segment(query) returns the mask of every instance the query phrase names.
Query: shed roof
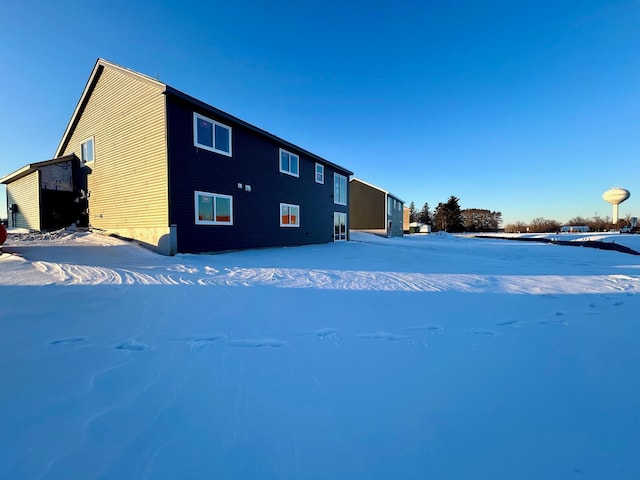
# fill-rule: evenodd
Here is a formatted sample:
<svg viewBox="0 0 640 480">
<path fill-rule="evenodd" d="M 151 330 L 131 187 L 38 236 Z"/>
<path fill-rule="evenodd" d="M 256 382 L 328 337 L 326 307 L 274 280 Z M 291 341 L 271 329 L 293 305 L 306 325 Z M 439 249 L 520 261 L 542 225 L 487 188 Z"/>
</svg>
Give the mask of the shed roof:
<svg viewBox="0 0 640 480">
<path fill-rule="evenodd" d="M 75 154 L 71 154 L 65 156 L 26 165 L 23 167 L 1 178 L 0 179 L 0 184 L 8 184 L 20 179 L 30 174 L 43 167 L 67 161 L 74 160 L 78 158 Z"/>
</svg>

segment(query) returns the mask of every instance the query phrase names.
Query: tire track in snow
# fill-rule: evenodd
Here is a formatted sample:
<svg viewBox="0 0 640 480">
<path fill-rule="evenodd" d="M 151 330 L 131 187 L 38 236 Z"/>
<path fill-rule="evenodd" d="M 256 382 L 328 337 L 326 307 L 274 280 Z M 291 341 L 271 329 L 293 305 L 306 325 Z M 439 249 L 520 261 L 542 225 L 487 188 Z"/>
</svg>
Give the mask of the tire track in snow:
<svg viewBox="0 0 640 480">
<path fill-rule="evenodd" d="M 230 267 L 219 269 L 207 266 L 201 268 L 179 265 L 133 268 L 115 268 L 37 261 L 32 264 L 40 272 L 50 276 L 54 284 L 69 285 L 122 284 L 135 285 L 187 285 L 241 287 L 311 288 L 318 289 L 363 291 L 444 292 L 534 294 L 542 295 L 553 294 L 566 294 L 640 292 L 640 276 L 620 275 L 499 275 L 453 274 L 344 270 L 330 270 L 287 268 L 258 268 Z"/>
</svg>

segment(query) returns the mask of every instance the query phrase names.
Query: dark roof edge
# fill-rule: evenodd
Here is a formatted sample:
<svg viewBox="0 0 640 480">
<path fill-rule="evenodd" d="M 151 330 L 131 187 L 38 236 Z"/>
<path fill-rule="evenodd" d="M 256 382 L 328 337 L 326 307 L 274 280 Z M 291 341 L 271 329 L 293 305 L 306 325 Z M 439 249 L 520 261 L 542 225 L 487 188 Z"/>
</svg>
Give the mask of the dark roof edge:
<svg viewBox="0 0 640 480">
<path fill-rule="evenodd" d="M 54 156 L 58 156 L 64 151 L 79 120 L 81 114 L 102 72 L 106 67 L 115 69 L 124 74 L 144 82 L 158 87 L 162 93 L 168 94 L 180 98 L 201 108 L 212 112 L 219 116 L 275 141 L 286 147 L 294 149 L 315 160 L 325 164 L 348 175 L 354 175 L 351 171 L 345 168 L 308 151 L 298 146 L 221 110 L 195 98 L 160 81 L 143 74 L 100 58 L 98 58 L 60 142 Z"/>
<path fill-rule="evenodd" d="M 70 154 L 65 156 L 26 165 L 23 167 L 1 178 L 0 179 L 0 184 L 8 184 L 32 173 L 40 168 L 50 165 L 72 160 L 78 160 L 78 157 L 74 154 Z"/>
<path fill-rule="evenodd" d="M 221 117 L 268 138 L 281 144 L 285 147 L 297 150 L 314 160 L 325 164 L 348 175 L 353 175 L 353 172 L 345 168 L 315 154 L 309 151 L 249 123 L 195 98 L 187 94 L 168 85 L 166 85 L 165 93 L 179 98 L 195 105 L 201 108 L 212 112 Z"/>
</svg>

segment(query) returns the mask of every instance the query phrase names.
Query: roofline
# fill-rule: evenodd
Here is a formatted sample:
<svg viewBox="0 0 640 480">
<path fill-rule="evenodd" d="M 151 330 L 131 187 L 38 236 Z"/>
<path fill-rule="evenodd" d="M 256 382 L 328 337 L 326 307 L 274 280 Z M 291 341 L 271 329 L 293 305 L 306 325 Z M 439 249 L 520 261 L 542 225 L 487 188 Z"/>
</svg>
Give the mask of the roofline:
<svg viewBox="0 0 640 480">
<path fill-rule="evenodd" d="M 70 139 L 70 134 L 78 123 L 80 114 L 86 105 L 86 103 L 101 74 L 105 67 L 113 68 L 124 74 L 138 79 L 150 84 L 157 86 L 162 92 L 166 88 L 165 84 L 148 76 L 108 61 L 102 58 L 98 58 L 91 73 L 70 120 L 61 138 L 61 140 L 55 152 L 54 157 L 58 157 L 66 147 Z"/>
<path fill-rule="evenodd" d="M 29 164 L 1 178 L 0 179 L 0 184 L 8 184 L 20 179 L 41 168 L 46 166 L 55 164 L 60 163 L 66 161 L 70 161 L 79 158 L 74 154 L 70 154 L 63 157 L 60 157 L 44 161 Z"/>
<path fill-rule="evenodd" d="M 108 61 L 99 57 L 95 65 L 57 148 L 54 157 L 59 156 L 64 150 L 69 142 L 71 133 L 79 121 L 79 117 L 104 68 L 106 67 L 115 69 L 124 74 L 158 87 L 161 93 L 168 94 L 184 100 L 252 131 L 277 142 L 288 148 L 292 148 L 317 161 L 325 164 L 350 176 L 354 174 L 351 171 L 264 130 L 208 104 L 151 77 Z"/>
<path fill-rule="evenodd" d="M 354 177 L 349 181 L 357 181 L 365 185 L 380 191 L 404 204 L 406 202 L 390 192 L 370 183 L 356 177 Z"/>
<path fill-rule="evenodd" d="M 258 127 L 230 114 L 210 105 L 166 84 L 165 94 L 172 95 L 195 105 L 201 108 L 212 112 L 218 116 L 268 138 L 288 148 L 295 149 L 314 160 L 325 164 L 350 176 L 354 173 L 347 169 L 313 153 L 301 147 Z"/>
</svg>

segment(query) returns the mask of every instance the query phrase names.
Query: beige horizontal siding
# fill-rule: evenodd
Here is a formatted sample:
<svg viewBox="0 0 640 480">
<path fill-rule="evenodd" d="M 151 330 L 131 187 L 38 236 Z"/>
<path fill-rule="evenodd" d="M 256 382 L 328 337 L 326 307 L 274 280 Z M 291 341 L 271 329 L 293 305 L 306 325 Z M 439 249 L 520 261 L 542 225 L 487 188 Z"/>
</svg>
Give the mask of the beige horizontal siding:
<svg viewBox="0 0 640 480">
<path fill-rule="evenodd" d="M 148 83 L 107 66 L 101 74 L 67 146 L 63 154 L 75 153 L 80 157 L 82 142 L 93 136 L 95 159 L 88 179 L 89 199 L 89 221 L 92 226 L 111 231 L 168 227 L 168 184 L 165 117 L 165 98 L 159 87 Z"/>
<path fill-rule="evenodd" d="M 18 205 L 18 212 L 15 216 L 15 225 L 13 222 L 14 217 L 12 213 L 9 214 L 9 227 L 25 228 L 33 230 L 40 230 L 41 226 L 40 221 L 40 195 L 39 174 L 38 170 L 26 176 L 7 185 L 7 195 L 8 205 L 14 204 Z"/>
</svg>

